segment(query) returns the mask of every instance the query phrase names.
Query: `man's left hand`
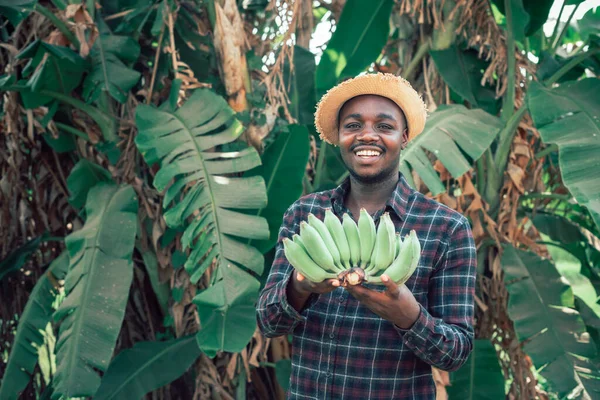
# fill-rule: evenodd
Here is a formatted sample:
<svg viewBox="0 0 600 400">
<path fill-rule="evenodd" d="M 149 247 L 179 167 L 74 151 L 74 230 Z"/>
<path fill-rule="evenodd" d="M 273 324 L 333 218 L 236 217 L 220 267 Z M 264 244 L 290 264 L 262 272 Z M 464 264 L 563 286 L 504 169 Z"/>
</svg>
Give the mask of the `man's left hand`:
<svg viewBox="0 0 600 400">
<path fill-rule="evenodd" d="M 361 285 L 349 285 L 345 287 L 351 295 L 358 300 L 376 314 L 403 329 L 408 329 L 412 326 L 419 316 L 421 307 L 405 284 L 398 285 L 394 282 L 386 275 L 382 275 L 381 279 L 386 287 L 386 291 L 380 292 L 369 289 Z"/>
</svg>

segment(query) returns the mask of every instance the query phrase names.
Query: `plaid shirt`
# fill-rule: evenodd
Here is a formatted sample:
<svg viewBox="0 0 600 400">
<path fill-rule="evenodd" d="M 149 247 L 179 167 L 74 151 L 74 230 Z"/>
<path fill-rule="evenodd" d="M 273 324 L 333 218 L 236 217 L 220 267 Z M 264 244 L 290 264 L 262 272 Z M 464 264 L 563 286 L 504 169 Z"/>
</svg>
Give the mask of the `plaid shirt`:
<svg viewBox="0 0 600 400">
<path fill-rule="evenodd" d="M 299 223 L 307 218 L 310 211 L 322 220 L 326 208 L 331 208 L 338 217 L 351 212 L 344 206 L 344 199 L 349 187 L 348 179 L 336 189 L 310 194 L 299 199 L 286 211 L 279 234 L 275 258 L 266 284 L 258 299 L 257 318 L 260 329 L 268 338 L 292 333 L 292 367 L 288 399 L 435 399 L 436 390 L 430 366 L 449 371 L 458 369 L 466 360 L 472 350 L 475 276 L 476 272 L 476 250 L 468 221 L 464 216 L 412 189 L 401 175 L 397 186 L 385 208 L 377 212 L 373 217 L 377 224 L 383 212 L 389 211 L 397 231 L 403 236 L 414 229 L 421 243 L 422 253 L 418 268 L 406 284 L 420 305 L 420 315 L 410 329 L 402 329 L 375 314 L 356 300 L 343 288 L 337 288 L 328 294 L 311 296 L 300 313 L 287 302 L 286 289 L 292 270 L 284 254 L 282 240 L 299 232 Z M 384 290 L 382 286 L 363 284 L 376 290 Z"/>
</svg>

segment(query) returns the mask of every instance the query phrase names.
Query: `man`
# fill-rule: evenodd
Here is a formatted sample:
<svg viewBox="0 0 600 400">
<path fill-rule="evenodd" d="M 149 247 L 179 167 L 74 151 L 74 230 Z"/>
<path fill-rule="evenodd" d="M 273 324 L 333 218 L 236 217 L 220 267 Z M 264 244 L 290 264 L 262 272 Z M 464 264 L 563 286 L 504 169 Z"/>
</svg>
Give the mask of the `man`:
<svg viewBox="0 0 600 400">
<path fill-rule="evenodd" d="M 417 93 L 401 78 L 386 74 L 367 74 L 344 82 L 329 91 L 320 101 L 315 115 L 317 128 L 324 140 L 338 145 L 344 162 L 350 173 L 349 178 L 336 189 L 307 195 L 295 202 L 286 213 L 280 230 L 275 259 L 265 287 L 258 300 L 257 317 L 260 329 L 268 338 L 292 333 L 292 367 L 288 399 L 435 399 L 435 387 L 430 366 L 449 371 L 458 369 L 466 360 L 472 349 L 476 251 L 467 218 L 412 189 L 398 171 L 401 149 L 422 131 L 426 116 L 425 106 Z M 299 232 L 299 225 L 311 212 L 322 220 L 328 207 L 339 217 L 348 212 L 357 221 L 361 207 L 365 208 L 377 223 L 383 212 L 389 212 L 396 229 L 403 237 L 414 228 L 422 246 L 421 260 L 415 272 L 406 283 L 399 286 L 382 276 L 385 288 L 369 284 L 341 287 L 339 280 L 331 279 L 318 283 L 310 282 L 295 271 L 285 258 L 281 240 Z"/>
</svg>

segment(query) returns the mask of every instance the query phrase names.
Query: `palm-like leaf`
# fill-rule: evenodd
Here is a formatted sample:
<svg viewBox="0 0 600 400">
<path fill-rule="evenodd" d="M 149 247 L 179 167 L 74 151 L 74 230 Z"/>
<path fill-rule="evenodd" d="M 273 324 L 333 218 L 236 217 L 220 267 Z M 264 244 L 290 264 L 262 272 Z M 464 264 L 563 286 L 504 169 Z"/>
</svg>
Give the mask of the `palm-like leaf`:
<svg viewBox="0 0 600 400">
<path fill-rule="evenodd" d="M 108 367 L 122 323 L 133 273 L 132 255 L 137 227 L 137 201 L 134 190 L 129 186 L 118 187 L 112 184 L 100 183 L 89 191 L 85 208 L 87 219 L 83 228 L 69 235 L 65 240 L 70 259 L 70 266 L 65 282 L 66 297 L 55 314 L 55 319 L 61 321 L 56 348 L 57 371 L 53 382 L 54 389 L 53 398 L 93 396 L 100 384 L 99 370 L 104 372 Z"/>
<path fill-rule="evenodd" d="M 477 160 L 490 145 L 502 126 L 499 119 L 481 110 L 470 110 L 460 105 L 452 105 L 450 106 L 441 106 L 429 116 L 424 131 L 409 143 L 406 149 L 402 151 L 400 169 L 405 177 L 413 184 L 410 172 L 409 165 L 420 177 L 434 195 L 444 192 L 445 188 L 427 156 L 424 150 L 429 150 L 440 160 L 453 177 L 457 178 L 466 172 L 471 168 L 471 162 L 464 156 L 463 151 L 473 160 Z"/>
<path fill-rule="evenodd" d="M 194 299 L 198 307 L 201 329 L 198 338 L 201 349 L 210 354 L 217 350 L 240 351 L 253 334 L 255 327 L 254 313 L 247 310 L 256 298 L 259 286 L 257 279 L 238 268 L 242 266 L 260 275 L 263 270 L 263 256 L 257 249 L 245 243 L 249 239 L 267 239 L 269 231 L 266 220 L 259 216 L 240 213 L 238 209 L 257 209 L 265 206 L 267 197 L 264 179 L 259 176 L 241 178 L 233 176 L 260 165 L 260 158 L 253 148 L 232 152 L 221 152 L 214 148 L 235 141 L 241 134 L 244 128 L 234 117 L 234 113 L 221 97 L 206 89 L 201 89 L 194 92 L 181 108 L 174 112 L 147 106 L 137 106 L 136 117 L 138 132 L 136 143 L 148 164 L 158 163 L 161 167 L 154 179 L 153 185 L 160 191 L 166 190 L 163 201 L 165 222 L 172 227 L 185 226 L 182 242 L 184 248 L 192 248 L 185 265 L 193 283 L 197 282 L 216 257 L 217 270 L 212 279 L 213 285 Z M 236 331 L 231 331 L 231 326 L 237 326 Z"/>
<path fill-rule="evenodd" d="M 38 347 L 44 343 L 43 331 L 52 318 L 53 310 L 52 306 L 58 294 L 55 284 L 57 280 L 62 280 L 68 271 L 69 259 L 66 251 L 53 261 L 48 269 L 37 282 L 30 295 L 27 303 L 21 315 L 4 375 L 0 389 L 0 399 L 10 400 L 19 398 L 19 392 L 25 388 L 30 380 L 38 360 Z"/>
<path fill-rule="evenodd" d="M 502 257 L 502 266 L 505 273 L 505 281 L 509 294 L 509 314 L 515 325 L 515 331 L 520 342 L 524 343 L 524 350 L 532 359 L 534 364 L 561 398 L 574 391 L 582 391 L 585 395 L 580 398 L 600 398 L 600 373 L 591 361 L 597 356 L 597 350 L 589 335 L 579 314 L 574 308 L 574 296 L 570 288 L 550 261 L 542 259 L 533 253 L 522 251 L 507 244 Z"/>
<path fill-rule="evenodd" d="M 559 161 L 561 173 L 564 182 L 579 204 L 585 205 L 589 210 L 596 223 L 600 228 L 600 165 L 599 161 L 600 143 L 600 82 L 595 77 L 579 81 L 566 83 L 557 88 L 551 89 L 546 88 L 540 84 L 533 82 L 528 92 L 528 106 L 534 122 L 544 142 L 557 144 L 559 149 Z"/>
</svg>

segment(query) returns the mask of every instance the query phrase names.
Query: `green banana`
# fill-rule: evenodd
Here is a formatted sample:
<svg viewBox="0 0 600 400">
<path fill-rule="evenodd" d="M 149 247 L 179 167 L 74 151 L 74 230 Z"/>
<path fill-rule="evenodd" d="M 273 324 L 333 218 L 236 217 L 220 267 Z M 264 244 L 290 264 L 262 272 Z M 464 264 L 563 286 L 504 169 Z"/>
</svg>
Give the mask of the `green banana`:
<svg viewBox="0 0 600 400">
<path fill-rule="evenodd" d="M 294 234 L 292 238 L 295 243 L 296 243 L 301 246 L 303 250 L 308 253 L 308 252 L 304 243 L 302 239 L 299 234 Z"/>
<path fill-rule="evenodd" d="M 283 241 L 284 249 L 284 253 L 288 261 L 295 269 L 309 280 L 316 283 L 321 282 L 326 279 L 337 279 L 337 274 L 327 272 L 317 265 L 303 249 L 301 246 L 288 238 L 284 238 Z"/>
<path fill-rule="evenodd" d="M 386 211 L 381 217 L 376 236 L 376 243 L 371 258 L 370 266 L 364 271 L 367 273 L 374 271 L 384 270 L 390 266 L 394 259 L 396 242 L 395 233 L 395 228 L 390 216 Z"/>
<path fill-rule="evenodd" d="M 330 209 L 326 209 L 324 219 L 324 223 L 332 237 L 339 252 L 340 256 L 340 260 L 346 270 L 351 268 L 350 261 L 350 251 L 348 241 L 342 225 L 340 221 L 336 215 Z"/>
<path fill-rule="evenodd" d="M 305 221 L 300 222 L 300 237 L 308 254 L 312 259 L 318 265 L 323 269 L 333 272 L 339 271 L 335 265 L 334 260 L 329 250 L 317 230 L 310 225 Z"/>
<path fill-rule="evenodd" d="M 374 222 L 372 218 L 366 210 L 363 207 L 360 211 L 360 216 L 358 222 L 358 228 L 360 240 L 360 263 L 359 268 L 366 269 L 369 263 L 376 240 L 376 230 Z"/>
<path fill-rule="evenodd" d="M 344 213 L 342 225 L 347 238 L 350 252 L 350 262 L 352 266 L 358 266 L 360 263 L 360 238 L 359 234 L 358 227 L 353 219 L 346 213 Z"/>
<path fill-rule="evenodd" d="M 401 235 L 398 233 L 396 233 L 396 250 L 394 258 L 395 259 L 398 257 L 402 243 Z"/>
<path fill-rule="evenodd" d="M 406 282 L 414 272 L 418 265 L 420 259 L 421 247 L 415 231 L 411 230 L 410 235 L 407 236 L 403 242 L 399 255 L 388 268 L 383 271 L 379 276 L 372 276 L 367 277 L 367 282 L 372 283 L 382 283 L 381 279 L 381 275 L 385 274 L 389 276 L 390 279 L 400 285 Z"/>
<path fill-rule="evenodd" d="M 336 270 L 340 271 L 344 270 L 341 260 L 340 254 L 333 238 L 324 222 L 319 219 L 311 213 L 309 213 L 308 218 L 308 224 L 318 232 L 322 239 L 325 245 L 333 259 L 334 263 L 337 268 Z M 310 246 L 306 241 L 305 242 L 306 245 Z"/>
</svg>

